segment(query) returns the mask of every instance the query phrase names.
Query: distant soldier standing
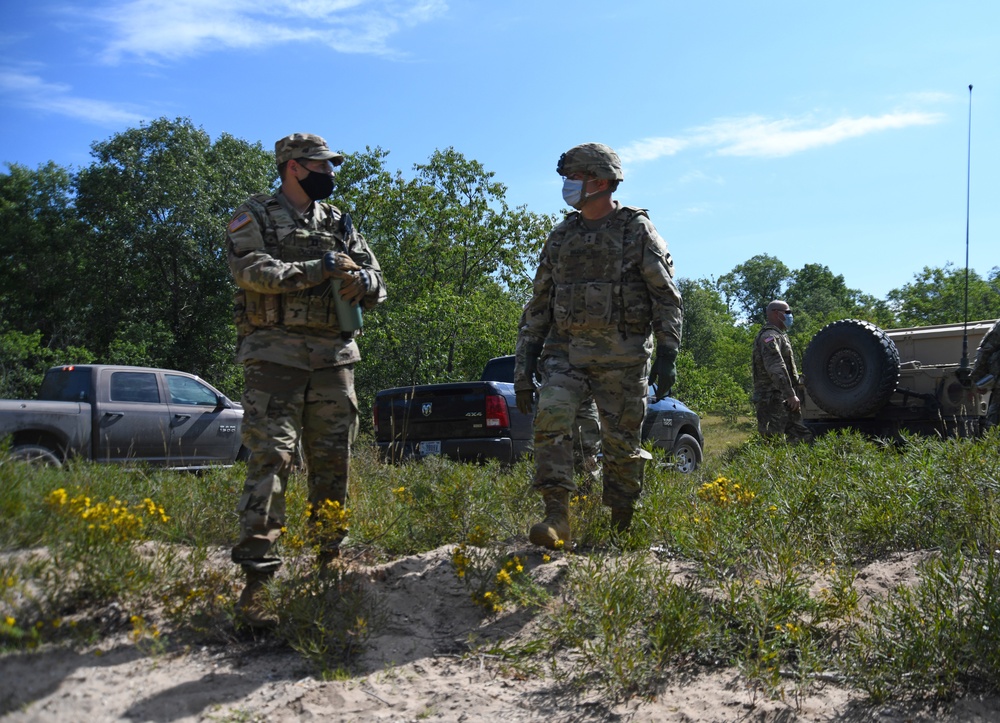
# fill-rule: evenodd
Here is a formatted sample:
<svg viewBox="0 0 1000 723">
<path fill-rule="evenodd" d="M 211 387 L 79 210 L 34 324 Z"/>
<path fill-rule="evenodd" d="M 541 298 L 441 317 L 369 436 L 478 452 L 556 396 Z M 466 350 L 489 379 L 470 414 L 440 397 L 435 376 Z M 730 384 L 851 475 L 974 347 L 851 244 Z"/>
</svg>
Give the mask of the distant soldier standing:
<svg viewBox="0 0 1000 723">
<path fill-rule="evenodd" d="M 515 388 L 519 410 L 529 414 L 534 404 L 536 370 L 541 378 L 534 428 L 535 486 L 545 500 L 546 518 L 530 528 L 531 543 L 553 549 L 570 542 L 569 495 L 577 491 L 573 476 L 573 427 L 582 403 L 592 395 L 599 411 L 603 456 L 603 503 L 611 508 L 614 527 L 623 532 L 632 520 L 634 502 L 640 496 L 645 461 L 650 455 L 640 448 L 654 338 L 657 346 L 658 399 L 668 394 L 676 378 L 676 359 L 681 338 L 682 300 L 673 279 L 673 263 L 667 247 L 643 209 L 624 206 L 610 198 L 623 178 L 619 156 L 605 144 L 589 143 L 573 147 L 559 158 L 557 172 L 564 177 L 563 199 L 576 210 L 551 231 L 541 253 L 531 299 L 526 306 L 515 369 Z"/>
<path fill-rule="evenodd" d="M 370 309 L 387 296 L 379 264 L 364 238 L 353 228 L 348 215 L 324 201 L 332 193 L 334 170 L 345 158 L 331 150 L 319 135 L 296 133 L 276 141 L 275 155 L 282 186 L 275 195 L 255 195 L 238 208 L 227 228 L 228 261 L 237 286 L 235 313 L 239 339 L 236 359 L 244 364 L 243 444 L 251 450 L 243 492 L 239 502 L 240 536 L 231 557 L 245 572 L 247 582 L 237 606 L 247 624 L 264 628 L 277 622 L 260 608 L 259 593 L 281 562 L 268 554 L 285 524 L 285 490 L 300 441 L 308 467 L 308 496 L 312 519 L 344 520 L 351 444 L 357 432 L 358 406 L 354 388 L 354 364 L 361 359 L 353 326 L 339 322 L 331 282 L 338 279 L 343 299 Z M 312 541 L 318 548 L 321 568 L 337 557 L 347 527 L 326 522 Z"/>
<path fill-rule="evenodd" d="M 1000 320 L 998 320 L 982 339 L 977 351 L 976 359 L 970 374 L 967 379 L 969 384 L 974 384 L 989 375 L 993 375 L 992 383 L 984 388 L 992 389 L 988 410 L 984 422 L 987 429 L 1000 423 L 1000 377 Z"/>
<path fill-rule="evenodd" d="M 766 323 L 756 337 L 753 348 L 752 363 L 754 386 L 754 399 L 759 433 L 765 438 L 783 434 L 791 442 L 810 441 L 814 435 L 801 421 L 801 401 L 796 392 L 798 377 L 791 345 L 785 332 L 792 324 L 793 316 L 787 302 L 775 300 L 768 304 L 766 311 Z"/>
</svg>

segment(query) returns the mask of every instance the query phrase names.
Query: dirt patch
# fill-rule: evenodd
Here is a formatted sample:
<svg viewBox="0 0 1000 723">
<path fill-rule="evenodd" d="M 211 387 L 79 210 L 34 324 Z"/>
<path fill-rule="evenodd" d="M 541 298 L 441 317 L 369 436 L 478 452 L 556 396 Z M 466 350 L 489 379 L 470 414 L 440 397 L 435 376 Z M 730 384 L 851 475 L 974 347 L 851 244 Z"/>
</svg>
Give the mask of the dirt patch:
<svg viewBox="0 0 1000 723">
<path fill-rule="evenodd" d="M 1000 719 L 1000 702 L 996 698 L 960 700 L 948 711 L 921 710 L 892 705 L 873 710 L 862 706 L 859 693 L 828 682 L 797 703 L 754 699 L 734 670 L 719 669 L 669 682 L 658 699 L 615 704 L 560 686 L 548 678 L 503 676 L 489 656 L 468 655 L 471 641 L 506 639 L 530 633 L 531 617 L 515 610 L 485 619 L 456 577 L 451 564 L 451 546 L 380 565 L 358 565 L 356 570 L 384 603 L 385 623 L 371 638 L 350 680 L 318 681 L 300 656 L 263 638 L 200 647 L 151 656 L 141 651 L 124 635 L 86 651 L 46 650 L 0 657 L 0 709 L 3 721 L 146 721 L 178 723 L 200 721 L 505 721 L 882 721 L 983 721 Z M 901 554 L 863 568 L 856 583 L 860 597 L 882 595 L 900 583 L 913 584 L 917 564 L 927 557 L 924 553 Z M 565 559 L 545 563 L 534 550 L 520 549 L 530 573 L 542 584 L 555 584 L 565 567 Z"/>
</svg>

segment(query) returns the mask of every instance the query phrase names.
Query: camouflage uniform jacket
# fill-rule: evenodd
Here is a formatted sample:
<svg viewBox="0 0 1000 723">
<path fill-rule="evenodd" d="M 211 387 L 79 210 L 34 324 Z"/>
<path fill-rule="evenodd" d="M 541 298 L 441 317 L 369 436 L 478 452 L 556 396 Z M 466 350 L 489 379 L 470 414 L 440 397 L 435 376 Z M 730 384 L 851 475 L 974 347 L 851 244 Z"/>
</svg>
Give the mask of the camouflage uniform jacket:
<svg viewBox="0 0 1000 723">
<path fill-rule="evenodd" d="M 970 378 L 974 383 L 991 373 L 1000 377 L 1000 353 L 1000 320 L 998 320 L 982 339 L 978 348 L 976 359 Z"/>
<path fill-rule="evenodd" d="M 371 285 L 361 303 L 362 308 L 369 309 L 386 299 L 386 289 L 379 264 L 364 238 L 342 222 L 344 215 L 332 204 L 316 202 L 300 215 L 280 190 L 275 196 L 259 195 L 251 198 L 237 209 L 227 229 L 228 262 L 237 286 L 235 314 L 239 338 L 236 361 L 261 360 L 306 370 L 351 364 L 361 359 L 353 333 L 339 331 L 332 299 L 331 281 L 324 278 L 323 254 L 330 250 L 346 253 L 367 272 Z"/>
<path fill-rule="evenodd" d="M 778 393 L 782 399 L 787 399 L 795 393 L 798 377 L 791 345 L 786 334 L 775 325 L 765 324 L 755 339 L 752 357 L 752 367 L 754 386 L 754 399 L 763 399 Z"/>
<path fill-rule="evenodd" d="M 674 282 L 674 264 L 667 247 L 643 209 L 617 205 L 597 229 L 590 228 L 579 212 L 572 212 L 552 230 L 543 247 L 533 284 L 533 294 L 525 308 L 524 322 L 519 331 L 519 348 L 526 342 L 544 343 L 543 355 L 563 357 L 574 367 L 600 366 L 624 367 L 642 363 L 651 358 L 654 336 L 657 343 L 676 348 L 680 345 L 683 309 L 681 296 Z M 523 354 L 518 356 L 515 366 L 515 389 L 530 389 L 530 381 L 525 378 Z"/>
</svg>

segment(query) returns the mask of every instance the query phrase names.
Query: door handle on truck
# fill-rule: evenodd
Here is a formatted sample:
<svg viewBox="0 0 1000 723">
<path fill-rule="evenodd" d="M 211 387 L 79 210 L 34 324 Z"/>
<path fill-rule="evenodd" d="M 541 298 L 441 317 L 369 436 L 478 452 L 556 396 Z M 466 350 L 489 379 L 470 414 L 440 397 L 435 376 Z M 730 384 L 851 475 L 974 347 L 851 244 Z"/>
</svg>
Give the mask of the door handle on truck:
<svg viewBox="0 0 1000 723">
<path fill-rule="evenodd" d="M 190 419 L 192 415 L 180 414 L 175 414 L 173 418 L 174 420 L 174 424 L 180 424 Z"/>
</svg>

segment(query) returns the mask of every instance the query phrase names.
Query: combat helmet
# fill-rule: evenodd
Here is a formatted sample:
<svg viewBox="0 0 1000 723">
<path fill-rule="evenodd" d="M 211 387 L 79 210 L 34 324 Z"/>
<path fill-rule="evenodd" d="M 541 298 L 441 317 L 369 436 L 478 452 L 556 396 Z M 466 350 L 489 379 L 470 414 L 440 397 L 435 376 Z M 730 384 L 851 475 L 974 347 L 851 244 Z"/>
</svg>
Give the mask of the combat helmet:
<svg viewBox="0 0 1000 723">
<path fill-rule="evenodd" d="M 620 158 L 609 146 L 599 143 L 585 143 L 574 147 L 561 155 L 557 164 L 557 172 L 562 176 L 568 176 L 578 172 L 585 173 L 594 177 L 619 181 L 624 180 Z"/>
</svg>

